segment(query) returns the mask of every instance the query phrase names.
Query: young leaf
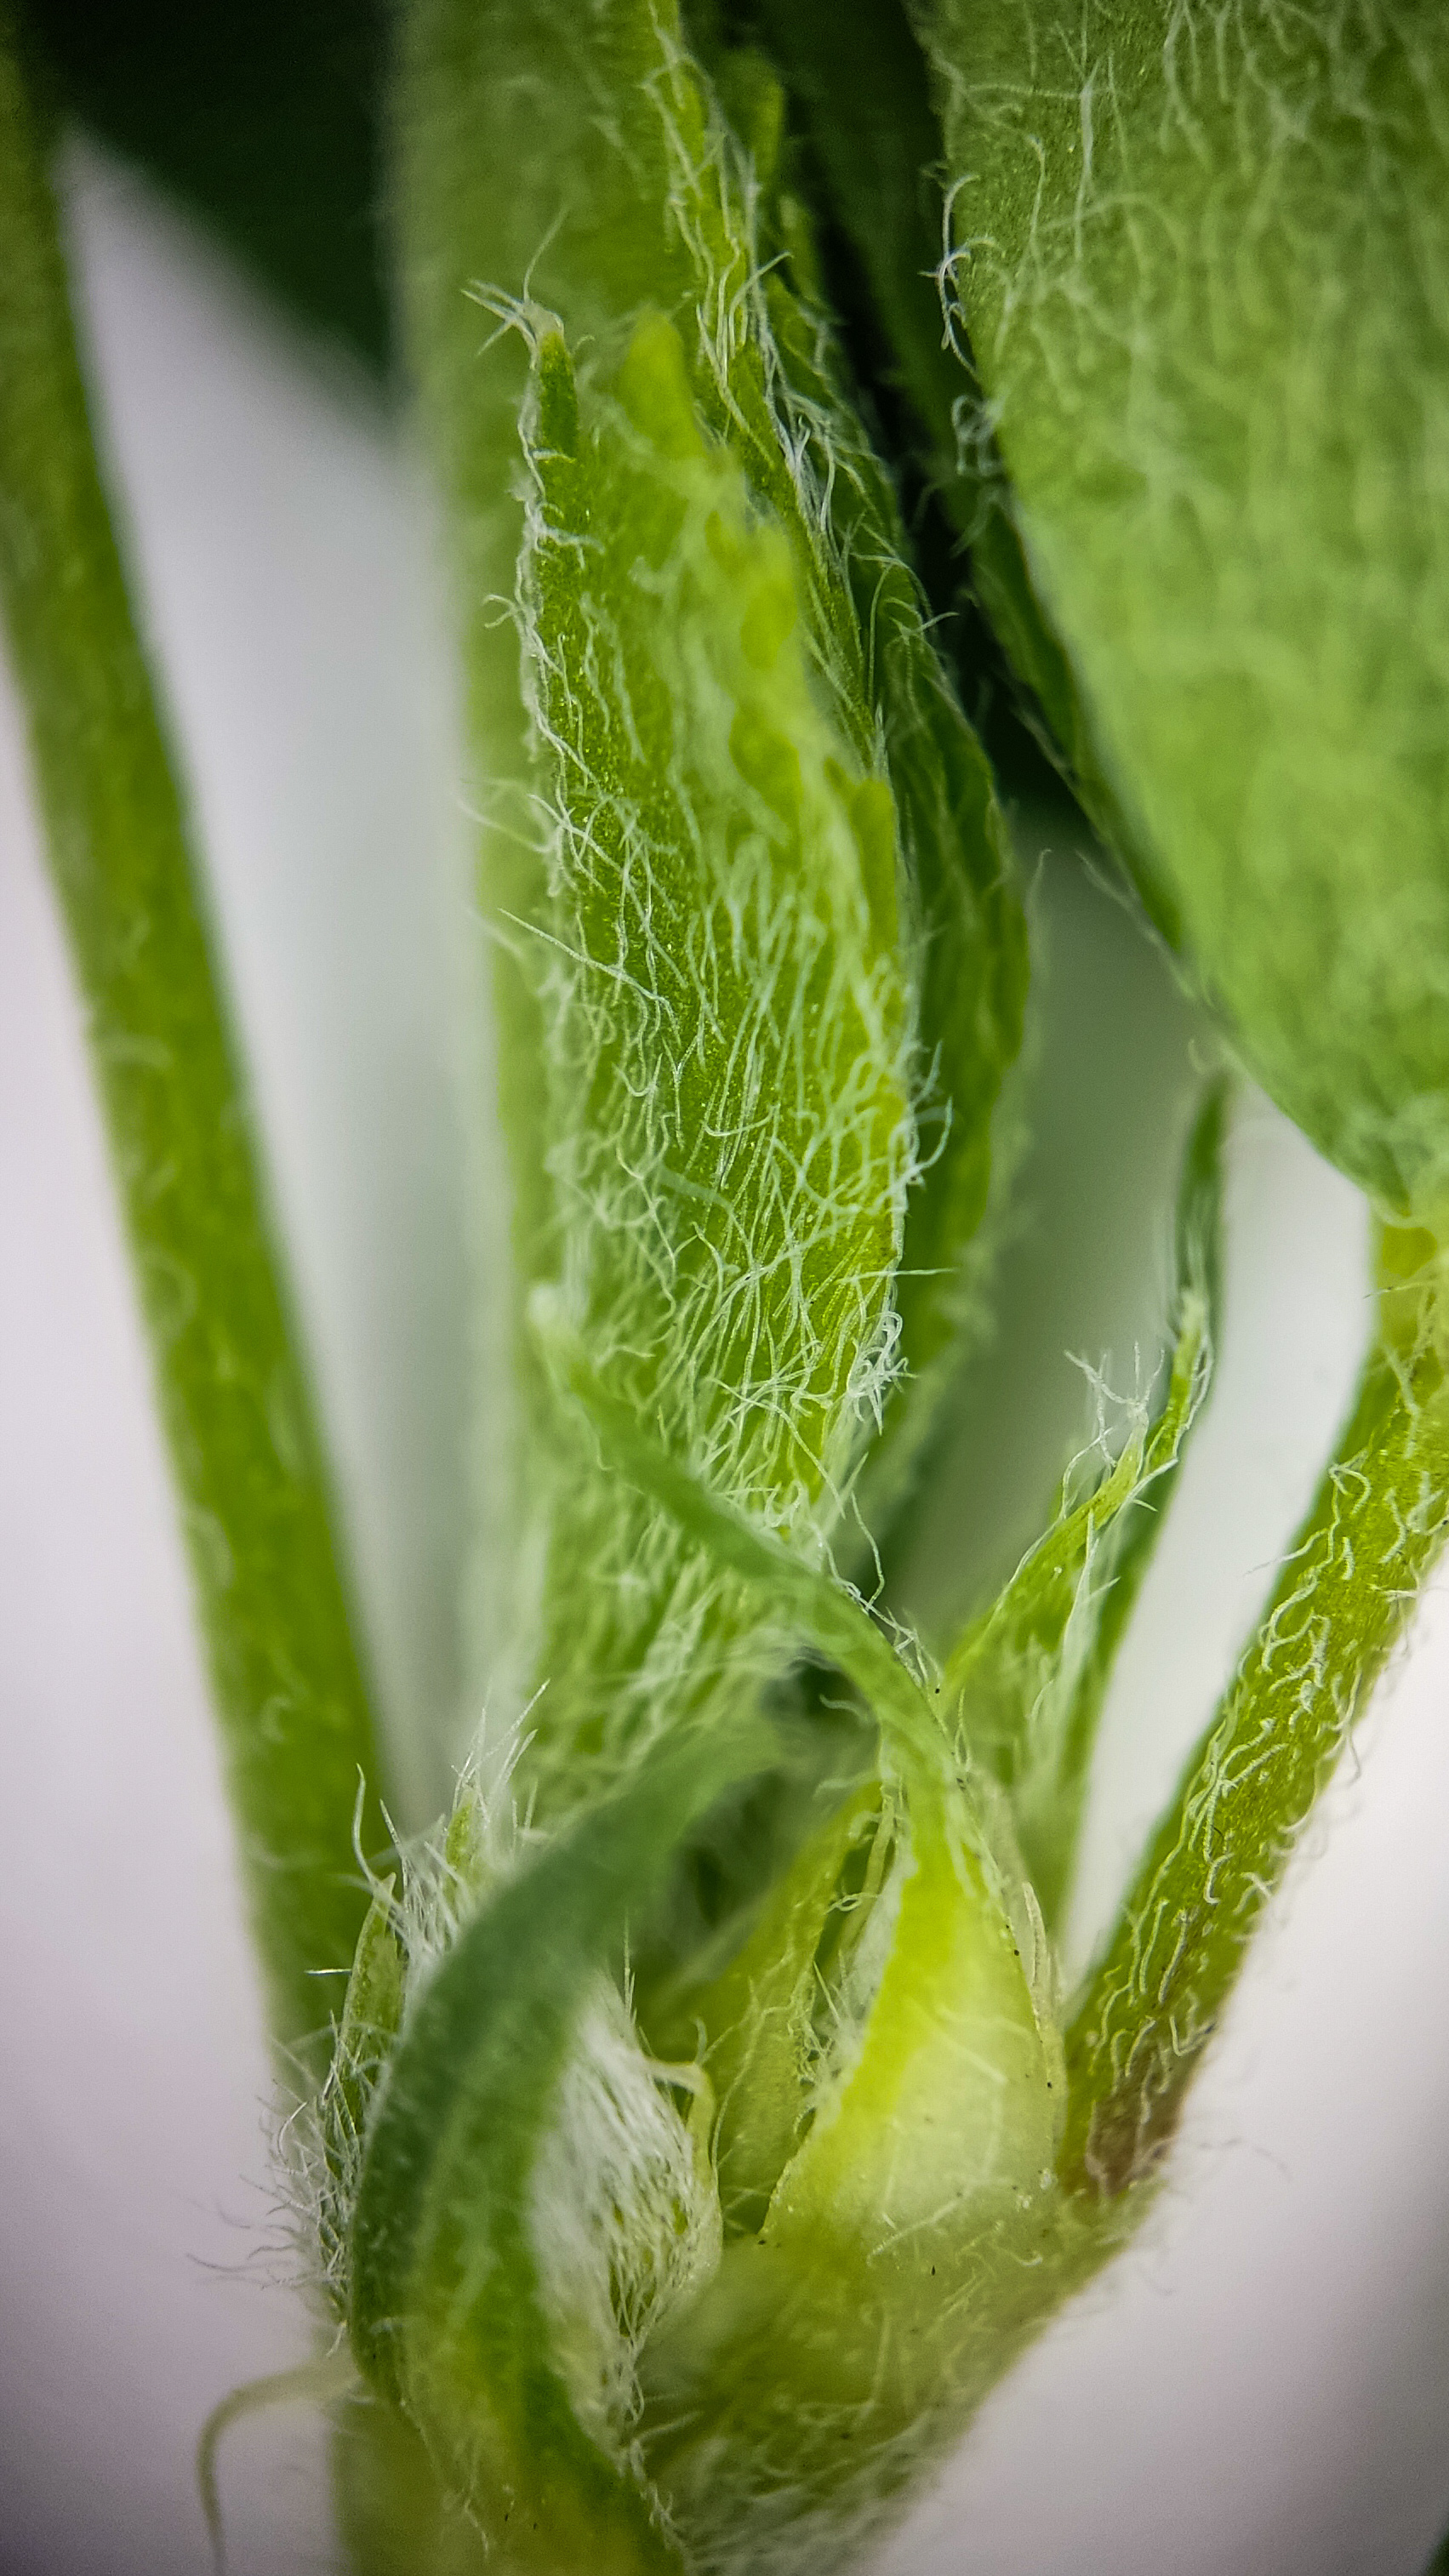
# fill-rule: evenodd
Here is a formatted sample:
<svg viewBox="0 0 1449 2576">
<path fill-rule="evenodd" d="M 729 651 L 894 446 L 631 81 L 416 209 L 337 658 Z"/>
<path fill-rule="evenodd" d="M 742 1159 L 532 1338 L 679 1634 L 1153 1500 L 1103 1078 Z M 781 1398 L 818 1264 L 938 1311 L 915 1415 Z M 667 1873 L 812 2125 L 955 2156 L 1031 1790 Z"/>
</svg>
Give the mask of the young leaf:
<svg viewBox="0 0 1449 2576">
<path fill-rule="evenodd" d="M 865 2545 L 912 2479 L 962 2424 L 1056 2290 L 1039 2257 L 1057 2222 L 1052 2163 L 1063 2089 L 1027 1926 L 1004 1906 L 969 1798 L 919 1777 L 894 1802 L 885 1832 L 890 1856 L 837 1984 L 829 2045 L 800 2053 L 800 2142 L 776 2183 L 758 2232 L 735 2235 L 700 2293 L 665 2320 L 643 2354 L 642 2453 L 700 2570 L 834 2567 Z"/>
<path fill-rule="evenodd" d="M 946 225 L 942 136 L 924 56 L 902 0 L 758 0 L 754 15 L 797 100 L 834 221 L 846 239 L 866 296 L 865 326 L 875 344 L 877 380 L 893 399 L 896 434 L 969 555 L 969 579 L 953 586 L 963 682 L 997 679 L 979 617 L 983 609 L 1026 695 L 1014 710 L 1073 788 L 1099 832 L 1115 847 L 1126 847 L 1124 820 L 1104 782 L 1083 719 L 1070 663 L 1034 601 L 985 399 L 958 316 L 943 316 L 940 280 Z"/>
<path fill-rule="evenodd" d="M 723 53 L 718 76 L 747 92 L 754 109 L 755 177 L 767 312 L 849 584 L 859 628 L 869 645 L 866 675 L 897 804 L 915 944 L 918 1157 L 896 1286 L 901 1374 L 890 1390 L 859 1500 L 862 1517 L 878 1542 L 918 1466 L 978 1292 L 981 1229 L 992 1169 L 991 1122 L 999 1085 L 1019 1046 L 1027 977 L 1026 943 L 1006 832 L 982 746 L 961 716 L 927 620 L 894 486 L 868 439 L 824 301 L 815 235 L 785 132 L 783 97 L 758 53 Z"/>
<path fill-rule="evenodd" d="M 559 2318 L 549 2314 L 543 2276 L 554 2209 L 534 2204 L 540 2156 L 586 2007 L 605 1964 L 619 1970 L 627 1924 L 648 1915 L 688 1824 L 766 1749 L 749 1721 L 723 1732 L 683 1724 L 640 1759 L 624 1788 L 603 1799 L 481 1906 L 425 1985 L 390 2061 L 369 2132 L 353 2218 L 347 2328 L 362 2372 L 420 2426 L 437 2466 L 509 2567 L 554 2570 L 586 2561 L 626 2576 L 651 2576 L 681 2563 L 622 2445 L 586 2428 L 559 2349 Z"/>
<path fill-rule="evenodd" d="M 759 0 L 754 15 L 802 108 L 830 205 L 866 278 L 883 335 L 887 381 L 906 396 L 935 463 L 956 456 L 959 426 L 971 396 L 944 347 L 944 326 L 936 275 L 942 252 L 941 136 L 922 53 L 900 0 Z"/>
<path fill-rule="evenodd" d="M 525 545 L 521 624 L 539 767 L 508 753 L 529 839 L 489 836 L 489 893 L 518 945 L 499 962 L 503 1108 L 515 1159 L 519 1312 L 538 1279 L 590 1280 L 600 1350 L 630 1342 L 702 1415 L 669 1431 L 760 1491 L 813 1544 L 836 1522 L 870 1405 L 887 1400 L 893 1348 L 922 1381 L 954 1332 L 962 1254 L 985 1198 L 990 1107 L 1018 1037 L 1025 952 L 985 769 L 933 661 L 888 487 L 843 402 L 802 236 L 791 253 L 793 286 L 768 269 L 760 225 L 788 220 L 784 196 L 751 174 L 664 11 L 621 0 L 592 16 L 431 0 L 414 15 L 402 121 L 417 330 L 456 515 L 479 741 L 507 699 L 493 597 L 511 581 L 510 546 Z M 523 1338 L 529 1412 L 515 1454 L 538 1589 L 523 1669 L 550 1677 L 538 1727 L 576 1753 L 618 1727 L 560 1684 L 641 1664 L 636 1647 L 673 1577 L 592 1492 L 586 1457 L 550 1470 L 560 1439 Z M 634 1644 L 605 1655 L 580 1633 L 574 1567 L 595 1559 L 602 1536 L 631 1578 Z M 526 525 L 496 494 L 496 461 L 526 410 L 530 468 Z M 471 278 L 513 332 L 483 353 L 461 290 Z M 684 1591 L 678 1635 L 703 1613 Z"/>
<path fill-rule="evenodd" d="M 697 2568 L 831 2564 L 862 2539 L 989 2386 L 1058 2291 L 1041 2249 L 1057 2240 L 1052 2159 L 1064 2099 L 1047 1956 L 1038 1917 L 924 1694 L 859 1603 L 718 1500 L 637 1426 L 577 1356 L 562 1362 L 617 1474 L 654 1497 L 758 1598 L 761 1618 L 789 1623 L 854 1681 L 882 1729 L 882 1771 L 804 1846 L 724 1974 L 692 1995 L 704 2068 L 721 2099 L 714 2144 L 727 2203 L 722 2254 L 695 2290 L 661 2319 L 640 2353 L 642 2455 Z"/>
<path fill-rule="evenodd" d="M 910 1143 L 905 1072 L 906 1001 L 895 951 L 895 840 L 889 791 L 851 761 L 851 745 L 817 708 L 799 641 L 791 551 L 779 530 L 751 524 L 744 481 L 698 423 L 678 334 L 661 316 L 636 326 L 608 401 L 582 394 L 561 338 L 543 339 L 524 441 L 538 484 L 524 564 L 535 723 L 554 770 L 558 800 L 546 994 L 564 1310 L 617 1396 L 715 1489 L 806 1546 L 849 1470 L 862 1398 L 882 1360 Z M 640 1702 L 668 1679 L 647 1653 L 669 1602 L 668 1653 L 696 1661 L 715 1612 L 676 1550 L 564 1436 L 555 1431 L 554 1560 L 569 1569 L 540 1648 L 550 1734 L 568 1718 L 587 1749 L 649 1719 Z M 581 1604 L 574 1566 L 591 1566 L 590 1601 Z"/>
<path fill-rule="evenodd" d="M 1221 1152 L 1227 1090 L 1219 1083 L 1209 1092 L 1196 1121 L 1185 1158 L 1178 1213 L 1178 1276 L 1173 1308 L 1176 1333 L 1155 1415 L 1143 1421 L 1093 1491 L 1073 1506 L 1065 1490 L 1058 1516 L 987 1613 L 970 1627 L 945 1664 L 940 1694 L 947 1709 L 959 1709 L 967 1745 L 1008 1793 L 1026 1872 L 1050 1930 L 1058 1929 L 1066 1905 L 1092 1745 L 1112 1664 L 1174 1489 L 1188 1437 L 1207 1395 L 1220 1325 Z"/>
</svg>

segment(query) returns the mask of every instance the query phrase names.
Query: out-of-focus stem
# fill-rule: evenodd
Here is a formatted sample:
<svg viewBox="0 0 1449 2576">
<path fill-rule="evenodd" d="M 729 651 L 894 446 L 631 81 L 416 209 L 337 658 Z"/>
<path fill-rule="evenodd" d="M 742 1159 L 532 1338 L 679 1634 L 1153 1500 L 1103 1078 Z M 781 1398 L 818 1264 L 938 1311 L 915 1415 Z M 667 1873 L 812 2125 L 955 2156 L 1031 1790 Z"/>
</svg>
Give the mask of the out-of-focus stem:
<svg viewBox="0 0 1449 2576">
<path fill-rule="evenodd" d="M 130 605 L 93 446 L 47 160 L 51 139 L 9 10 L 0 4 L 0 592 L 13 668 L 27 712 L 36 792 L 88 1027 L 91 1053 L 141 1298 L 211 1672 L 249 1902 L 277 2040 L 292 2046 L 326 2023 L 334 1991 L 317 1976 L 348 1966 L 368 1900 L 353 1850 L 359 1776 L 368 1780 L 365 1838 L 378 1842 L 379 1755 L 331 1524 L 330 1497 L 310 1396 L 271 1239 L 267 1201 L 183 807 Z"/>
</svg>

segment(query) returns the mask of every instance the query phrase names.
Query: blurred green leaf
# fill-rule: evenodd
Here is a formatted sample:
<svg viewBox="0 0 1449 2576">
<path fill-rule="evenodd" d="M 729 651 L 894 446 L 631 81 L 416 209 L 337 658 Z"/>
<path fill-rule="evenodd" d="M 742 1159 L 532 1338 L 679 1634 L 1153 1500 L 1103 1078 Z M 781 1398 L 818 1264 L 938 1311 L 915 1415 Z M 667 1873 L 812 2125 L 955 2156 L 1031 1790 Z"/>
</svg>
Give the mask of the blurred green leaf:
<svg viewBox="0 0 1449 2576">
<path fill-rule="evenodd" d="M 392 353 L 391 299 L 384 248 L 385 178 L 382 148 L 382 100 L 389 41 L 389 11 L 381 0 L 108 0 L 28 0 L 67 108 L 112 147 L 138 162 L 191 209 L 306 323 L 335 338 L 372 370 L 385 371 Z"/>
</svg>

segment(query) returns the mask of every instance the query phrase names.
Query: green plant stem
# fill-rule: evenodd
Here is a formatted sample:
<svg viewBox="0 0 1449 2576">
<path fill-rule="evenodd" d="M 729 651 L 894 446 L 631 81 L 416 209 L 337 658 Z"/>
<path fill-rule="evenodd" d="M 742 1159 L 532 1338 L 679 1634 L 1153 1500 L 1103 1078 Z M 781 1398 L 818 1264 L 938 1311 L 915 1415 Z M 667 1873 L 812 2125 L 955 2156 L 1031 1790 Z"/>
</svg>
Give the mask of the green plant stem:
<svg viewBox="0 0 1449 2576">
<path fill-rule="evenodd" d="M 1234 1983 L 1243 1954 L 1293 1845 L 1418 1597 L 1449 1522 L 1449 1407 L 1441 1355 L 1426 1332 L 1416 1348 L 1381 1347 L 1370 1357 L 1350 1419 L 1259 1629 L 1158 1830 L 1066 2035 L 1070 2109 L 1060 2169 L 1067 2184 L 1113 2197 L 1153 2172 L 1173 2132 L 1186 2090 Z"/>
<path fill-rule="evenodd" d="M 27 710 L 35 784 L 69 941 L 149 1340 L 215 1695 L 249 1902 L 277 2040 L 295 2045 L 327 2022 L 331 1991 L 317 1973 L 347 1968 L 368 1902 L 353 1845 L 360 1774 L 370 1785 L 362 1832 L 378 1842 L 379 1757 L 334 1540 L 319 1438 L 272 1245 L 243 1088 L 181 803 L 98 472 L 71 318 L 47 159 L 51 136 L 24 74 L 12 17 L 0 7 L 0 587 L 14 672 Z"/>
</svg>

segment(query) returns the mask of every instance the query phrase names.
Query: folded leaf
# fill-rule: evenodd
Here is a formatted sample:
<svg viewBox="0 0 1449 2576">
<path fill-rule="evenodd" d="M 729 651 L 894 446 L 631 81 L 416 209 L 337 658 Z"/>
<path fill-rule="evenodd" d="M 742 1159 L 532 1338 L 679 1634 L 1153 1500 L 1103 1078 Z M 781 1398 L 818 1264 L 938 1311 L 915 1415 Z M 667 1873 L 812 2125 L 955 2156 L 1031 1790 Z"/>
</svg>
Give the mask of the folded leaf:
<svg viewBox="0 0 1449 2576">
<path fill-rule="evenodd" d="M 535 1283 L 561 1280 L 595 1346 L 726 1490 L 751 1490 L 811 1548 L 837 1523 L 876 1410 L 923 1417 L 967 1300 L 962 1263 L 986 1199 L 991 1107 L 1019 1036 L 1025 949 L 986 770 L 932 651 L 889 485 L 852 416 L 791 194 L 768 164 L 752 169 L 681 41 L 673 11 L 624 0 L 592 13 L 428 0 L 414 12 L 402 125 L 417 338 L 452 497 L 477 737 L 493 774 L 486 896 L 509 943 L 499 962 L 502 1103 L 514 1161 L 518 1358 L 525 1385 L 507 1533 L 516 1680 L 548 1679 L 536 1722 L 541 1766 L 612 1759 L 640 1727 L 664 1671 L 698 1656 L 712 1616 L 692 1574 L 653 1556 L 647 1529 L 616 1523 L 543 1391 L 520 1317 Z M 529 759 L 497 603 L 519 551 Z M 525 508 L 500 497 L 498 465 L 523 422 Z M 736 84 L 741 114 L 766 152 L 770 92 Z M 582 1623 L 575 1569 L 600 1565 Z M 913 1427 L 887 1484 L 897 1488 L 921 1435 Z M 610 1674 L 643 1676 L 615 1708 Z M 922 1402 L 894 1394 L 903 1369 Z"/>
<path fill-rule="evenodd" d="M 505 2566 L 554 2570 L 585 2562 L 621 2572 L 664 2570 L 681 2563 L 619 2442 L 586 2429 L 581 2391 L 560 2354 L 572 2322 L 547 2295 L 546 2272 L 558 2211 L 535 2196 L 550 2124 L 569 2115 L 560 2098 L 603 1967 L 619 1969 L 628 1922 L 648 1913 L 690 1821 L 765 1749 L 748 1723 L 727 1734 L 684 1727 L 643 1759 L 626 1787 L 603 1800 L 488 1898 L 423 1985 L 387 2066 L 369 2131 L 352 2220 L 346 2322 L 363 2375 L 419 2426 L 446 2487 L 460 2494 Z M 668 2105 L 646 2102 L 643 2138 L 623 2138 L 627 2182 L 671 2134 Z M 587 2300 L 593 2239 L 560 2295 L 576 2307 Z M 627 2207 L 615 2262 L 627 2259 L 637 2207 Z M 598 2110 L 585 2139 L 599 2151 Z"/>
<path fill-rule="evenodd" d="M 561 337 L 544 336 L 524 441 L 536 482 L 523 573 L 535 727 L 551 763 L 556 801 L 544 1000 L 563 1311 L 612 1387 L 708 1483 L 808 1549 L 849 1472 L 873 1378 L 890 1362 L 889 1307 L 911 1148 L 906 1059 L 908 1008 L 896 946 L 896 842 L 891 796 L 816 702 L 797 630 L 803 605 L 785 532 L 752 520 L 744 478 L 699 424 L 678 333 L 661 316 L 638 323 L 610 393 L 579 384 Z M 669 1673 L 721 1649 L 707 1568 L 680 1559 L 677 1527 L 641 1517 L 566 1428 L 558 1426 L 551 1549 L 559 1584 L 545 1602 L 542 1724 L 574 1754 L 620 1746 L 666 1702 Z"/>
</svg>

